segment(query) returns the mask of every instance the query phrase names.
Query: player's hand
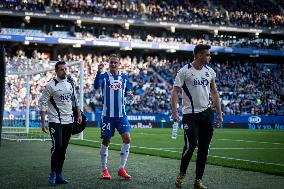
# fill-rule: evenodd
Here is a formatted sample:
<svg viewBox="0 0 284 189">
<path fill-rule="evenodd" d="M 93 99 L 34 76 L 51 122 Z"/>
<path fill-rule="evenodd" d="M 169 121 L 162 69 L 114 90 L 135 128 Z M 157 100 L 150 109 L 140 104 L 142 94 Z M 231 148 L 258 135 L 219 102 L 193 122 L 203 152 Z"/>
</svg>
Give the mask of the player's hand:
<svg viewBox="0 0 284 189">
<path fill-rule="evenodd" d="M 177 111 L 173 112 L 172 113 L 172 118 L 174 122 L 180 121 L 179 120 L 179 115 Z"/>
<path fill-rule="evenodd" d="M 98 72 L 102 72 L 104 67 L 104 63 L 100 63 L 98 66 Z"/>
<path fill-rule="evenodd" d="M 81 113 L 80 113 L 77 119 L 77 123 L 81 124 L 82 122 L 82 117 Z"/>
<path fill-rule="evenodd" d="M 221 124 L 222 126 L 223 120 L 222 114 L 218 114 L 217 117 L 215 125 L 217 128 L 220 128 Z"/>
<path fill-rule="evenodd" d="M 44 125 L 41 127 L 43 132 L 45 133 L 49 133 L 47 131 L 47 127 Z"/>
</svg>

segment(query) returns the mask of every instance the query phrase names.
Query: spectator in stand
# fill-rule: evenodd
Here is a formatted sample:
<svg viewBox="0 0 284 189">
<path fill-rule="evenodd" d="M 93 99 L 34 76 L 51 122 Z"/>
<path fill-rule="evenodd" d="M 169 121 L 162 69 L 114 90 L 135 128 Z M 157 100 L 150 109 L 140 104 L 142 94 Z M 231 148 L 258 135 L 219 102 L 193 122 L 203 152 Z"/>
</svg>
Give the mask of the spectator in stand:
<svg viewBox="0 0 284 189">
<path fill-rule="evenodd" d="M 221 97 L 223 107 L 228 110 L 226 114 L 239 115 L 249 114 L 256 115 L 284 115 L 283 108 L 283 96 L 284 80 L 283 75 L 284 71 L 284 67 L 280 65 L 270 65 L 258 64 L 242 61 L 227 61 L 225 62 L 212 62 L 213 68 L 217 73 L 216 81 Z M 177 58 L 160 58 L 152 56 L 145 57 L 127 56 L 121 59 L 122 67 L 129 75 L 130 82 L 133 84 L 134 101 L 131 108 L 127 106 L 126 113 L 135 113 L 139 112 L 146 113 L 170 113 L 167 104 L 169 101 L 169 92 L 172 88 L 173 78 L 181 67 L 190 62 Z M 94 111 L 102 108 L 102 97 L 99 92 L 93 93 L 93 84 L 94 76 L 97 71 L 97 66 L 107 60 L 108 55 L 82 54 L 63 54 L 58 56 L 58 60 L 70 61 L 79 60 L 84 60 L 85 80 L 84 93 L 85 99 L 85 104 L 84 111 Z M 25 107 L 26 90 L 19 90 L 25 88 L 26 78 L 21 76 L 10 75 L 6 77 L 6 96 L 5 103 L 9 108 L 5 107 L 6 110 L 15 111 L 23 111 Z M 48 62 L 49 58 L 41 54 L 47 54 L 37 51 L 31 53 L 33 57 L 27 57 L 25 51 L 21 50 L 13 56 L 8 54 L 5 58 L 7 63 L 7 69 L 20 72 L 24 69 L 32 70 L 36 69 L 41 70 L 43 66 L 48 67 Z M 38 104 L 39 94 L 45 85 L 53 76 L 52 72 L 46 72 L 32 76 L 31 81 L 31 110 L 35 110 Z M 77 79 L 78 68 L 75 66 L 70 69 L 71 73 Z M 76 79 L 76 83 L 78 84 L 80 80 Z M 160 103 L 162 98 L 165 102 Z"/>
</svg>

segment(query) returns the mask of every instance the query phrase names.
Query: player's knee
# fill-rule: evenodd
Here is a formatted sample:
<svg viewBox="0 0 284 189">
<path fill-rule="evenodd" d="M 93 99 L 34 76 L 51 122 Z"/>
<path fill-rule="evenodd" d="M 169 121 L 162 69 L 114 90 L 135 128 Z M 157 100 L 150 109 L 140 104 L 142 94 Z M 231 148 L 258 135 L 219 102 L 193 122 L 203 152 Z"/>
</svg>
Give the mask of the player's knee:
<svg viewBox="0 0 284 189">
<path fill-rule="evenodd" d="M 103 139 L 102 144 L 105 146 L 109 146 L 110 140 L 108 139 Z"/>
<path fill-rule="evenodd" d="M 129 135 L 124 135 L 123 138 L 123 143 L 128 144 L 131 142 L 131 139 Z"/>
<path fill-rule="evenodd" d="M 195 149 L 197 145 L 197 142 L 192 142 L 190 143 L 189 144 L 189 148 L 191 149 Z"/>
</svg>

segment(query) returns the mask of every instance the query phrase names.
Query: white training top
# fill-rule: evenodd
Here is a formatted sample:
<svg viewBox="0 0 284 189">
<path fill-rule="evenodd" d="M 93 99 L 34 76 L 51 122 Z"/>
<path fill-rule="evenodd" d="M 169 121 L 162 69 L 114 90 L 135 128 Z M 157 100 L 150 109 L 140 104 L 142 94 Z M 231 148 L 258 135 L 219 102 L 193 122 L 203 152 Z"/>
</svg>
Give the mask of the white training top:
<svg viewBox="0 0 284 189">
<path fill-rule="evenodd" d="M 49 122 L 59 123 L 64 124 L 68 124 L 73 122 L 73 115 L 72 106 L 74 107 L 78 107 L 79 105 L 76 95 L 76 93 L 74 90 L 74 99 L 72 99 L 73 93 L 73 89 L 71 83 L 72 81 L 65 79 L 62 80 L 57 77 L 56 79 L 53 79 L 48 82 L 39 100 L 39 110 L 42 111 L 48 111 L 48 118 Z"/>
<path fill-rule="evenodd" d="M 211 106 L 210 93 L 210 83 L 214 78 L 215 80 L 216 75 L 215 71 L 213 69 L 206 65 L 203 66 L 201 70 L 198 70 L 193 67 L 192 64 L 188 64 L 179 70 L 175 79 L 174 85 L 183 89 L 182 94 L 182 110 L 183 114 L 197 113 L 201 112 L 205 110 Z"/>
</svg>

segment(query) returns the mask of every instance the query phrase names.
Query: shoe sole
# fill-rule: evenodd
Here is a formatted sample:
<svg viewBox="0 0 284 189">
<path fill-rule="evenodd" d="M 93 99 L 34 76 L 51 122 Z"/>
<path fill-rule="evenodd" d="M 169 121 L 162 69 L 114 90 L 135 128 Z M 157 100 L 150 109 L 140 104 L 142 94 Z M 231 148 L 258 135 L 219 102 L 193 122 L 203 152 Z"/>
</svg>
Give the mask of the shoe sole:
<svg viewBox="0 0 284 189">
<path fill-rule="evenodd" d="M 67 182 L 68 183 L 57 182 L 55 183 L 57 184 L 61 184 L 64 185 L 69 183 Z"/>
<path fill-rule="evenodd" d="M 105 180 L 110 180 L 112 178 L 110 177 L 100 177 Z"/>
<path fill-rule="evenodd" d="M 131 177 L 124 177 L 123 175 L 119 175 L 119 174 L 117 175 L 125 179 L 126 180 L 131 180 L 133 178 Z"/>
</svg>

